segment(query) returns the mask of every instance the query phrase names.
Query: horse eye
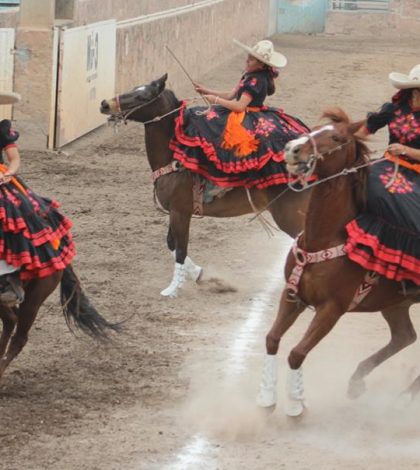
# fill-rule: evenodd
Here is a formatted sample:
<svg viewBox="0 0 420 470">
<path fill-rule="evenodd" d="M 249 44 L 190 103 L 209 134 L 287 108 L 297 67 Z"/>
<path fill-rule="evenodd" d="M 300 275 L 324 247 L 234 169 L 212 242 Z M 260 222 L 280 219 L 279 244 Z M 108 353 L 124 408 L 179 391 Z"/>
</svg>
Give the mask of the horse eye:
<svg viewBox="0 0 420 470">
<path fill-rule="evenodd" d="M 332 138 L 333 141 L 336 142 L 340 142 L 340 139 L 337 135 L 333 135 Z"/>
</svg>

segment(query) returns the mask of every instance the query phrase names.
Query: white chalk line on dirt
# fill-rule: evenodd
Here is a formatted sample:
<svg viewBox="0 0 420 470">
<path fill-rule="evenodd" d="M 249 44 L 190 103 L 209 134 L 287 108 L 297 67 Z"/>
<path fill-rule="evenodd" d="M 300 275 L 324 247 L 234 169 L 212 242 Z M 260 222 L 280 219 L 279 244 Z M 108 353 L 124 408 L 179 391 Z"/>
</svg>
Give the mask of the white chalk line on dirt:
<svg viewBox="0 0 420 470">
<path fill-rule="evenodd" d="M 236 339 L 232 345 L 227 351 L 227 363 L 224 369 L 226 372 L 226 377 L 232 378 L 233 375 L 238 375 L 243 372 L 246 366 L 246 362 L 252 350 L 253 343 L 257 340 L 256 335 L 257 331 L 261 324 L 264 315 L 268 309 L 272 310 L 271 303 L 275 292 L 284 281 L 283 274 L 283 268 L 290 244 L 290 238 L 281 232 L 280 239 L 283 248 L 275 255 L 280 259 L 271 269 L 267 274 L 268 281 L 265 290 L 258 294 L 253 300 L 249 310 L 249 314 L 246 320 L 238 332 Z M 205 468 L 209 470 L 216 467 L 216 458 L 215 454 L 217 450 L 205 436 L 201 434 L 195 434 L 190 439 L 174 458 L 174 462 L 164 467 L 168 470 L 190 470 L 198 468 Z M 259 342 L 263 338 L 258 338 Z"/>
</svg>

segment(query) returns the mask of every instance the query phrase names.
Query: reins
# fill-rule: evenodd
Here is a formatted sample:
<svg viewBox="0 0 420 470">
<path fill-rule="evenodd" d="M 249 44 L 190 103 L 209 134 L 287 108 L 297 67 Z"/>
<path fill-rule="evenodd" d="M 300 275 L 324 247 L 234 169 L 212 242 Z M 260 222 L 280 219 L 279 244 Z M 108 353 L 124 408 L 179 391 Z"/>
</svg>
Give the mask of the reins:
<svg viewBox="0 0 420 470">
<path fill-rule="evenodd" d="M 386 160 L 385 156 L 375 160 L 370 160 L 369 162 L 350 168 L 346 168 L 337 173 L 316 181 L 313 183 L 307 183 L 307 180 L 303 186 L 299 188 L 293 186 L 296 181 L 298 181 L 301 183 L 300 179 L 297 179 L 288 183 L 288 188 L 295 192 L 302 192 L 308 189 L 311 189 L 316 186 L 323 183 L 341 176 L 346 176 L 350 174 L 354 174 L 361 169 L 370 166 L 372 166 L 382 161 Z"/>
<path fill-rule="evenodd" d="M 161 97 L 163 91 L 160 94 L 150 101 L 134 107 L 126 111 L 121 111 L 119 100 L 119 95 L 115 98 L 118 106 L 119 112 L 111 115 L 108 120 L 108 124 L 114 124 L 114 126 L 120 125 L 122 123 L 127 124 L 128 117 L 140 109 L 151 104 Z M 195 97 L 193 98 L 189 98 L 184 100 L 180 106 L 162 115 L 156 116 L 149 120 L 143 122 L 144 125 L 146 125 L 158 122 L 170 115 L 171 115 L 179 111 L 185 104 L 185 102 L 194 102 L 199 99 Z"/>
</svg>

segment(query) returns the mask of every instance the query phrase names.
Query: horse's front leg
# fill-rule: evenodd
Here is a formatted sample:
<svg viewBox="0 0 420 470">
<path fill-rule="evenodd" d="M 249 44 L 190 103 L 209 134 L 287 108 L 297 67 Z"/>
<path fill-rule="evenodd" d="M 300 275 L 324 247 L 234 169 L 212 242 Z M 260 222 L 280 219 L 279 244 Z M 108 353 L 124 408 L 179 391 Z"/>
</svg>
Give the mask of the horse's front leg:
<svg viewBox="0 0 420 470">
<path fill-rule="evenodd" d="M 332 329 L 340 317 L 346 312 L 341 307 L 334 302 L 327 302 L 316 308 L 316 314 L 309 326 L 302 339 L 291 351 L 288 358 L 289 368 L 286 386 L 286 404 L 285 411 L 288 416 L 296 417 L 302 414 L 307 405 L 304 395 L 302 364 L 308 354 Z"/>
<path fill-rule="evenodd" d="M 0 361 L 0 379 L 8 366 L 19 354 L 27 342 L 28 338 L 29 332 L 36 318 L 38 312 L 42 304 L 45 300 L 54 290 L 57 287 L 62 275 L 60 270 L 54 274 L 46 278 L 33 280 L 29 282 L 25 288 L 25 296 L 24 300 L 20 305 L 17 311 L 17 325 L 6 352 Z"/>
<path fill-rule="evenodd" d="M 17 322 L 17 317 L 12 308 L 8 307 L 0 307 L 0 317 L 2 320 L 3 326 L 2 333 L 0 339 L 0 361 L 5 353 L 12 333 L 14 329 Z"/>
<path fill-rule="evenodd" d="M 266 337 L 266 354 L 263 367 L 262 377 L 257 398 L 257 405 L 264 408 L 270 408 L 275 406 L 277 401 L 277 376 L 278 360 L 276 355 L 278 351 L 281 338 L 296 320 L 305 307 L 300 303 L 292 302 L 288 299 L 286 291 L 283 291 L 277 316 L 269 332 Z"/>
<path fill-rule="evenodd" d="M 348 394 L 350 398 L 358 398 L 365 390 L 364 378 L 373 371 L 372 370 L 404 348 L 415 342 L 417 336 L 414 328 L 409 316 L 409 305 L 405 304 L 390 307 L 381 312 L 390 329 L 391 339 L 387 345 L 360 363 L 351 378 L 349 383 Z"/>
<path fill-rule="evenodd" d="M 203 268 L 200 266 L 195 264 L 192 259 L 188 256 L 186 256 L 184 262 L 186 272 L 188 277 L 195 282 L 199 282 L 202 276 L 203 272 Z M 172 254 L 174 259 L 176 259 L 176 246 L 175 239 L 172 233 L 171 227 L 169 227 L 167 238 L 167 245 Z"/>
<path fill-rule="evenodd" d="M 165 289 L 161 291 L 161 295 L 165 297 L 176 297 L 179 289 L 181 288 L 185 282 L 187 272 L 185 264 L 185 260 L 187 256 L 187 252 L 189 236 L 189 230 L 191 218 L 191 214 L 187 213 L 179 212 L 175 210 L 170 210 L 170 230 L 175 242 L 175 267 L 172 280 L 169 286 Z"/>
</svg>

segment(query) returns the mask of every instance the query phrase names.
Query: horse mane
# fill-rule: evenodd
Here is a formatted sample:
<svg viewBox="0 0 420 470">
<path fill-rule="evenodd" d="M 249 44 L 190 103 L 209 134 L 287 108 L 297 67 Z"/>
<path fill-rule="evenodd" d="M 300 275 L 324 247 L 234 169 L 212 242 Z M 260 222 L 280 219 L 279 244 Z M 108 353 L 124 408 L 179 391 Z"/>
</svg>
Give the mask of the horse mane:
<svg viewBox="0 0 420 470">
<path fill-rule="evenodd" d="M 182 104 L 181 103 L 178 99 L 173 91 L 169 89 L 165 89 L 162 93 L 162 97 L 166 100 L 167 104 L 173 108 L 176 108 L 180 106 Z"/>
<path fill-rule="evenodd" d="M 350 124 L 350 121 L 351 122 L 349 117 L 342 108 L 338 107 L 331 107 L 324 111 L 321 117 L 321 119 L 328 119 L 328 120 L 333 122 L 334 123 L 339 123 Z"/>
<path fill-rule="evenodd" d="M 363 125 L 365 121 L 352 122 L 348 114 L 341 107 L 331 107 L 323 112 L 321 118 L 328 120 L 335 124 L 344 124 L 348 129 L 349 133 L 353 136 L 355 143 L 355 157 L 353 165 L 355 167 L 365 164 L 369 161 L 371 152 L 364 140 L 364 138 L 355 134 L 359 128 Z M 353 186 L 353 195 L 357 210 L 361 212 L 366 209 L 367 201 L 367 187 L 369 171 L 369 166 L 366 166 L 351 175 Z"/>
</svg>

